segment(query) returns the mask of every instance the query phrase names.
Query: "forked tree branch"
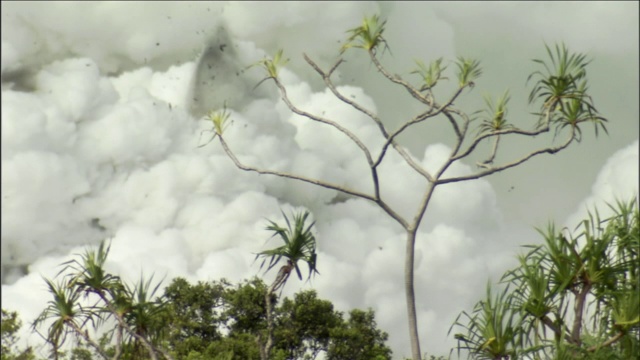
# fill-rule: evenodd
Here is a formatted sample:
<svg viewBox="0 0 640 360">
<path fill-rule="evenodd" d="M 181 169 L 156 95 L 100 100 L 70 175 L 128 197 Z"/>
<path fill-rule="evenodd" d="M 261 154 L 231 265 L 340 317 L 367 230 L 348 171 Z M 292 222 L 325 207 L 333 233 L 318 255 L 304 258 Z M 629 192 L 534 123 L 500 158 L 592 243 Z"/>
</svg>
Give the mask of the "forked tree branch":
<svg viewBox="0 0 640 360">
<path fill-rule="evenodd" d="M 304 55 L 305 59 L 316 72 L 322 77 L 327 86 L 338 99 L 366 115 L 375 122 L 386 141 L 378 157 L 373 163 L 372 168 L 377 168 L 382 161 L 390 144 L 394 147 L 394 148 L 413 169 L 431 182 L 434 180 L 430 173 L 416 163 L 406 151 L 405 149 L 398 145 L 393 137 L 391 138 L 381 119 L 377 115 L 355 102 L 349 99 L 343 95 L 337 90 L 330 77 L 337 67 L 344 61 L 340 59 L 334 64 L 329 72 L 325 72 L 305 54 Z M 285 102 L 288 106 L 292 103 L 287 99 Z M 288 96 L 284 92 L 283 97 Z"/>
<path fill-rule="evenodd" d="M 288 98 L 286 88 L 280 82 L 277 78 L 273 78 L 274 82 L 281 92 L 282 96 L 281 97 L 289 109 L 293 112 L 301 116 L 303 116 L 311 120 L 329 125 L 335 128 L 344 134 L 352 140 L 364 153 L 366 158 L 369 165 L 372 165 L 373 163 L 371 155 L 368 149 L 364 144 L 354 133 L 335 122 L 331 120 L 318 116 L 311 114 L 300 109 L 293 105 Z"/>
<path fill-rule="evenodd" d="M 385 149 L 389 142 L 393 141 L 396 137 L 409 127 L 415 124 L 423 121 L 429 118 L 434 117 L 442 113 L 445 113 L 455 132 L 458 139 L 461 139 L 466 131 L 461 132 L 457 123 L 448 111 L 460 115 L 463 113 L 452 107 L 453 102 L 458 98 L 461 93 L 468 85 L 460 87 L 456 91 L 444 105 L 440 105 L 435 102 L 432 96 L 425 96 L 417 89 L 399 76 L 390 74 L 379 61 L 373 51 L 369 51 L 370 57 L 378 70 L 389 80 L 403 87 L 415 98 L 422 103 L 428 105 L 429 109 L 413 118 L 405 123 L 387 138 L 387 144 L 385 144 Z"/>
<path fill-rule="evenodd" d="M 246 165 L 239 161 L 239 160 L 231 150 L 222 136 L 217 136 L 225 152 L 239 169 L 246 171 L 255 172 L 259 174 L 272 175 L 284 178 L 292 179 L 316 185 L 325 188 L 338 191 L 350 195 L 365 199 L 373 202 L 379 205 L 388 215 L 401 224 L 404 228 L 408 228 L 408 223 L 401 216 L 388 206 L 380 197 L 372 196 L 368 194 L 342 186 L 325 181 L 311 178 L 300 175 L 264 169 L 260 169 L 252 166 Z"/>
<path fill-rule="evenodd" d="M 384 137 L 388 139 L 388 133 L 381 119 L 375 114 L 354 101 L 352 101 L 340 93 L 336 88 L 330 78 L 332 74 L 343 61 L 343 59 L 339 59 L 328 72 L 324 72 L 316 63 L 305 54 L 303 54 L 304 58 L 307 62 L 322 78 L 325 84 L 339 100 L 351 106 L 355 109 L 361 112 L 373 120 L 376 124 Z"/>
<path fill-rule="evenodd" d="M 566 142 L 556 147 L 550 147 L 539 149 L 528 154 L 513 162 L 498 166 L 495 167 L 484 164 L 478 164 L 481 166 L 487 168 L 487 170 L 469 175 L 435 180 L 438 185 L 449 183 L 458 182 L 467 180 L 478 179 L 494 173 L 498 172 L 517 166 L 538 155 L 546 153 L 550 154 L 554 154 L 564 149 L 574 141 L 575 137 L 575 130 L 572 130 L 571 135 Z M 446 166 L 450 165 L 454 161 L 459 157 L 454 157 L 449 160 Z"/>
<path fill-rule="evenodd" d="M 409 127 L 413 125 L 421 122 L 425 120 L 436 116 L 444 112 L 451 111 L 454 109 L 450 108 L 455 100 L 461 93 L 464 87 L 458 89 L 450 99 L 443 105 L 439 106 L 436 104 L 427 111 L 420 114 L 416 116 L 402 125 L 395 132 L 390 135 L 390 140 L 392 140 L 400 134 Z M 460 132 L 454 118 L 448 115 L 448 118 L 452 124 L 457 135 L 460 135 Z M 434 112 L 433 109 L 437 109 Z"/>
<path fill-rule="evenodd" d="M 538 130 L 532 131 L 528 131 L 516 128 L 514 128 L 490 132 L 477 137 L 462 154 L 458 154 L 454 156 L 453 160 L 458 160 L 463 158 L 467 156 L 473 152 L 478 144 L 483 140 L 490 137 L 503 135 L 516 134 L 533 137 L 550 131 L 548 118 L 552 115 L 550 109 L 547 109 L 545 116 L 546 118 L 546 125 L 542 128 Z"/>
</svg>

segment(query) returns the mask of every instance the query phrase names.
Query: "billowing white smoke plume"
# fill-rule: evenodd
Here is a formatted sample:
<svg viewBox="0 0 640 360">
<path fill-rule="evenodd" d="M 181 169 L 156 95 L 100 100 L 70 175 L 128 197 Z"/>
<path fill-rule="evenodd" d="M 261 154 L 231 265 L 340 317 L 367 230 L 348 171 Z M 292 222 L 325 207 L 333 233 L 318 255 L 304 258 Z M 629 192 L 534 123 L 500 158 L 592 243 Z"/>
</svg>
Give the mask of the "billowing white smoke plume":
<svg viewBox="0 0 640 360">
<path fill-rule="evenodd" d="M 131 281 L 153 272 L 158 278 L 182 276 L 193 281 L 226 278 L 235 282 L 261 273 L 252 258 L 267 245 L 266 219 L 281 221 L 281 210 L 308 207 L 317 222 L 320 275 L 307 285 L 293 280 L 285 289 L 285 296 L 311 286 L 343 311 L 356 307 L 375 309 L 379 325 L 388 333 L 396 357 L 409 354 L 402 275 L 404 233 L 374 205 L 302 183 L 238 171 L 211 136 L 211 124 L 199 118 L 209 110 L 227 106 L 232 113 L 226 139 L 242 161 L 262 167 L 318 177 L 366 191 L 370 189 L 362 154 L 340 134 L 291 114 L 268 82 L 253 88 L 263 78 L 259 69 L 246 67 L 282 47 L 292 60 L 281 74 L 293 102 L 305 110 L 338 120 L 372 146 L 382 141 L 378 131 L 369 119 L 334 98 L 299 56 L 304 50 L 324 67 L 334 59 L 346 29 L 356 26 L 363 15 L 392 10 L 367 2 L 339 3 L 21 3 L 2 3 L 2 307 L 18 311 L 27 324 L 48 301 L 42 276 L 53 277 L 62 261 L 105 238 L 113 238 L 108 268 Z M 457 313 L 473 304 L 482 294 L 486 281 L 512 266 L 517 245 L 538 240 L 517 238 L 506 232 L 495 189 L 485 180 L 443 186 L 436 191 L 417 241 L 416 282 L 421 336 L 429 353 L 447 353 L 453 341 L 445 335 Z M 416 193 L 425 185 L 421 178 L 409 171 L 398 156 L 391 155 L 382 166 L 383 193 L 402 214 L 410 214 L 417 205 Z M 637 192 L 637 182 L 607 180 L 637 178 L 637 142 L 609 160 L 594 187 L 594 196 L 608 199 L 607 185 L 626 193 Z M 355 79 L 377 76 L 366 61 L 353 59 L 341 73 L 340 90 L 371 110 L 389 115 L 389 104 L 370 95 L 385 90 L 360 87 Z M 453 56 L 452 28 L 429 11 L 430 22 L 418 26 L 426 35 L 437 31 L 444 38 L 433 47 L 443 56 Z M 446 144 L 434 143 L 413 155 L 428 168 L 436 166 L 450 152 Z M 435 57 L 421 48 L 400 43 L 392 61 L 403 61 L 415 55 Z M 473 168 L 461 163 L 449 169 L 452 175 L 469 173 Z M 32 344 L 41 341 L 24 327 L 23 338 Z M 390 16 L 407 16 L 413 12 L 399 6 Z M 403 34 L 391 27 L 389 36 L 401 40 Z M 510 224 L 510 230 L 531 224 Z"/>
</svg>

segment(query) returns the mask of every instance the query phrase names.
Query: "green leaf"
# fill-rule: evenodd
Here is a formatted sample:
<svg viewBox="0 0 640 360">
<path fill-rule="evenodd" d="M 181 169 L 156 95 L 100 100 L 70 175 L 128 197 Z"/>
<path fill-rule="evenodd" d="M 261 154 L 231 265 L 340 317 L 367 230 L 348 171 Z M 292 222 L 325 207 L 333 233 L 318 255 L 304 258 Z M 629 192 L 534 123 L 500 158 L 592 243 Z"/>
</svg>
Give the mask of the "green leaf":
<svg viewBox="0 0 640 360">
<path fill-rule="evenodd" d="M 505 91 L 504 94 L 495 101 L 488 95 L 483 96 L 486 106 L 484 111 L 485 115 L 482 117 L 482 121 L 478 128 L 478 132 L 477 136 L 479 136 L 497 131 L 511 129 L 515 127 L 509 123 L 507 118 L 508 112 L 507 105 L 510 99 L 509 91 Z"/>
<path fill-rule="evenodd" d="M 467 58 L 462 57 L 458 57 L 456 64 L 458 68 L 458 75 L 459 87 L 463 87 L 468 86 L 472 87 L 475 85 L 474 81 L 477 80 L 482 73 L 482 69 L 480 67 L 480 63 L 478 60 Z"/>
<path fill-rule="evenodd" d="M 417 66 L 417 68 L 410 73 L 413 74 L 418 74 L 421 78 L 423 84 L 419 91 L 424 91 L 432 88 L 436 85 L 438 81 L 442 79 L 446 79 L 446 77 L 442 77 L 442 72 L 447 68 L 442 66 L 442 58 L 439 58 L 434 61 L 430 62 L 429 66 L 426 66 L 421 60 L 415 59 L 414 60 Z"/>
<path fill-rule="evenodd" d="M 256 260 L 261 257 L 264 257 L 260 267 L 263 268 L 267 259 L 269 260 L 267 271 L 275 267 L 282 258 L 287 259 L 287 263 L 280 269 L 288 268 L 288 272 L 294 269 L 301 280 L 302 276 L 298 266 L 299 260 L 307 263 L 309 270 L 308 280 L 313 275 L 318 273 L 317 268 L 316 239 L 312 232 L 313 222 L 308 225 L 306 223 L 310 213 L 306 211 L 302 213 L 293 214 L 293 222 L 283 213 L 286 224 L 285 228 L 270 220 L 266 229 L 272 231 L 274 236 L 280 237 L 285 244 L 276 248 L 263 251 L 256 254 Z M 276 287 L 284 286 L 284 282 L 282 285 Z"/>
<path fill-rule="evenodd" d="M 370 52 L 374 52 L 380 44 L 384 44 L 386 49 L 388 47 L 383 35 L 385 29 L 386 21 L 380 21 L 378 15 L 372 15 L 374 16 L 364 18 L 361 26 L 353 28 L 347 31 L 350 35 L 346 43 L 341 48 L 341 54 L 350 48 L 361 48 Z"/>
</svg>

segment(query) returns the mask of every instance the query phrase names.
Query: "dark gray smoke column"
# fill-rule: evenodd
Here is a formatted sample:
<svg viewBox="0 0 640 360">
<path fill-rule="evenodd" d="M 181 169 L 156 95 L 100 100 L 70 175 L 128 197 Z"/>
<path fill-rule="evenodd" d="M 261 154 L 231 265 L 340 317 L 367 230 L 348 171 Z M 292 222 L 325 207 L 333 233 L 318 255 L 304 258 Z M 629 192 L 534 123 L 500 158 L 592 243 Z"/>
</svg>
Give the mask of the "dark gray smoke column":
<svg viewBox="0 0 640 360">
<path fill-rule="evenodd" d="M 192 115 L 199 118 L 211 111 L 225 106 L 230 109 L 239 110 L 245 106 L 253 99 L 252 92 L 253 85 L 243 74 L 248 64 L 243 64 L 238 55 L 237 46 L 230 37 L 225 27 L 221 25 L 201 56 L 199 60 L 192 84 L 190 98 L 188 102 L 190 105 L 189 109 Z"/>
</svg>

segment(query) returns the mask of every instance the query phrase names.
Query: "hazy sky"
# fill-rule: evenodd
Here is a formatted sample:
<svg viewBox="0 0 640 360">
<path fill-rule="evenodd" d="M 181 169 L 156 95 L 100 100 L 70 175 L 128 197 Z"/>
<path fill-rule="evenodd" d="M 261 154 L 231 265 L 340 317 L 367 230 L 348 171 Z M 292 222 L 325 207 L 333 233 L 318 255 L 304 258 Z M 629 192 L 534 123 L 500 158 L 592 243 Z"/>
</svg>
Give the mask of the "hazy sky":
<svg viewBox="0 0 640 360">
<path fill-rule="evenodd" d="M 537 158 L 520 167 L 477 181 L 439 187 L 418 236 L 416 271 L 417 303 L 423 350 L 444 355 L 455 342 L 445 334 L 458 313 L 474 304 L 483 294 L 486 282 L 513 265 L 519 245 L 541 241 L 532 228 L 550 220 L 573 227 L 587 207 L 638 193 L 638 2 L 405 2 L 386 3 L 364 2 L 198 3 L 185 2 L 2 2 L 2 308 L 19 311 L 28 324 L 46 304 L 44 277 L 55 276 L 58 264 L 105 237 L 114 236 L 109 269 L 133 281 L 142 271 L 168 277 L 183 276 L 192 281 L 225 278 L 236 281 L 261 273 L 252 258 L 267 245 L 266 219 L 281 220 L 280 209 L 309 208 L 317 222 L 320 275 L 307 285 L 291 277 L 285 295 L 311 286 L 341 309 L 373 307 L 380 326 L 389 333 L 395 356 L 409 355 L 402 273 L 404 239 L 401 229 L 374 206 L 361 200 L 331 203 L 336 194 L 298 183 L 242 172 L 235 168 L 215 141 L 205 146 L 210 125 L 194 116 L 225 102 L 231 105 L 233 122 L 227 133 L 228 141 L 244 162 L 314 176 L 368 190 L 369 185 L 358 150 L 338 134 L 289 113 L 270 84 L 251 91 L 262 75 L 256 70 L 242 71 L 245 66 L 282 47 L 291 61 L 281 73 L 292 100 L 300 107 L 336 119 L 363 138 L 368 146 L 381 143 L 372 122 L 335 99 L 301 57 L 304 51 L 326 68 L 335 60 L 346 30 L 358 25 L 364 15 L 377 14 L 388 20 L 386 37 L 391 49 L 381 60 L 394 73 L 409 77 L 414 57 L 429 61 L 443 56 L 447 64 L 457 56 L 475 57 L 483 63 L 483 74 L 473 91 L 467 92 L 455 104 L 470 114 L 480 107 L 483 93 L 497 95 L 510 88 L 510 116 L 517 125 L 528 128 L 535 120 L 527 103 L 526 77 L 535 67 L 531 59 L 546 57 L 544 45 L 563 41 L 570 49 L 586 53 L 593 60 L 587 70 L 594 102 L 608 122 L 609 135 L 594 137 L 592 128 L 585 128 L 583 141 L 556 155 Z M 421 109 L 406 93 L 385 81 L 361 55 L 353 51 L 335 77 L 342 90 L 379 114 L 390 128 L 398 125 Z M 400 139 L 417 159 L 431 169 L 449 152 L 451 134 L 442 118 L 421 126 Z M 407 215 L 414 209 L 422 180 L 407 170 L 398 156 L 391 156 L 384 162 L 383 189 L 391 204 Z M 498 160 L 506 160 L 541 144 L 506 140 Z M 452 174 L 467 174 L 476 168 L 470 161 L 451 168 Z M 442 98 L 453 89 L 445 83 L 437 94 Z M 25 340 L 38 344 L 36 336 Z"/>
</svg>

